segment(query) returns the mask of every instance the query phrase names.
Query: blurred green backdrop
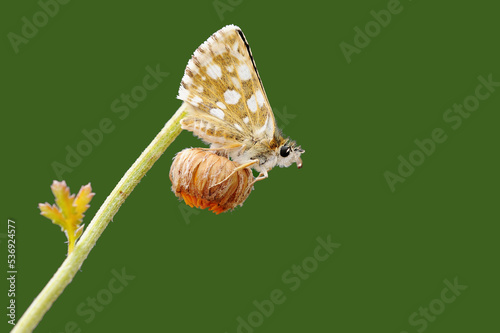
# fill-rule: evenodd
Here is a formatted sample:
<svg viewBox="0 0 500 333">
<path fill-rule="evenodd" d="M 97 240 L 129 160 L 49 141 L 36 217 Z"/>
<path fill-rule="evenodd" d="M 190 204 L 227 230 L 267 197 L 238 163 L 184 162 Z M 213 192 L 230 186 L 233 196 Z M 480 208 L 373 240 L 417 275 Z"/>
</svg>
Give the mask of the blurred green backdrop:
<svg viewBox="0 0 500 333">
<path fill-rule="evenodd" d="M 333 4 L 314 2 L 220 0 L 180 2 L 65 1 L 40 1 L 4 2 L 0 11 L 2 68 L 2 199 L 1 262 L 7 262 L 7 218 L 17 221 L 17 265 L 16 306 L 18 319 L 66 257 L 65 236 L 38 212 L 37 203 L 54 201 L 49 187 L 54 179 L 64 179 L 74 192 L 90 181 L 96 194 L 84 221 L 87 225 L 116 183 L 180 105 L 175 97 L 186 63 L 195 49 L 215 31 L 227 24 L 238 24 L 246 34 L 279 125 L 306 150 L 303 168 L 273 169 L 268 180 L 259 183 L 243 207 L 222 215 L 187 208 L 171 193 L 168 173 L 173 155 L 185 147 L 204 145 L 189 133 L 182 133 L 133 192 L 99 240 L 79 273 L 38 326 L 37 332 L 117 332 L 140 331 L 185 332 L 486 332 L 498 327 L 499 269 L 498 227 L 500 67 L 498 6 L 488 1 L 338 1 Z M 66 164 L 68 149 L 77 149 L 87 133 L 102 126 L 107 131 L 83 158 L 72 160 L 73 168 L 57 175 L 53 163 Z M 160 71 L 158 85 L 135 105 L 119 101 L 141 84 L 149 69 Z M 442 142 L 430 141 L 436 128 Z M 6 281 L 3 308 L 8 306 Z M 2 328 L 11 329 L 4 314 Z"/>
</svg>

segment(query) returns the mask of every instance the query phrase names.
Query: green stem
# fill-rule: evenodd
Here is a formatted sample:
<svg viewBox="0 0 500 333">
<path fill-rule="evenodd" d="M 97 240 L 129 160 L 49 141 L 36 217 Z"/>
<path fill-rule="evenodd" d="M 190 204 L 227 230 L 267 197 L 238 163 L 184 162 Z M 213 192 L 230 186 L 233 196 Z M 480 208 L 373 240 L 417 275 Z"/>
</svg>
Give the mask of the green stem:
<svg viewBox="0 0 500 333">
<path fill-rule="evenodd" d="M 38 296 L 34 300 L 13 329 L 12 332 L 30 332 L 34 330 L 45 314 L 77 273 L 86 258 L 100 236 L 128 196 L 157 160 L 181 132 L 180 120 L 186 115 L 189 105 L 184 102 L 150 144 L 125 174 L 107 198 L 96 214 L 73 250 Z"/>
</svg>

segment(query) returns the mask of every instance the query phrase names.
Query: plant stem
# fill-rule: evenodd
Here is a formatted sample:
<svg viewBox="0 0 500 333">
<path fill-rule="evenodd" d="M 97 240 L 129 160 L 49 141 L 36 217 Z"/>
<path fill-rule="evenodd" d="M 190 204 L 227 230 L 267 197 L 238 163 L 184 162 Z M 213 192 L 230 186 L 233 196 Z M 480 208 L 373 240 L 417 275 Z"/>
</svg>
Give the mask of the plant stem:
<svg viewBox="0 0 500 333">
<path fill-rule="evenodd" d="M 100 236 L 128 196 L 157 160 L 181 132 L 180 120 L 185 116 L 189 105 L 184 102 L 150 144 L 125 174 L 102 205 L 81 237 L 77 244 L 48 283 L 32 303 L 17 323 L 11 332 L 30 332 L 34 330 L 45 314 L 77 273 L 86 258 Z"/>
</svg>

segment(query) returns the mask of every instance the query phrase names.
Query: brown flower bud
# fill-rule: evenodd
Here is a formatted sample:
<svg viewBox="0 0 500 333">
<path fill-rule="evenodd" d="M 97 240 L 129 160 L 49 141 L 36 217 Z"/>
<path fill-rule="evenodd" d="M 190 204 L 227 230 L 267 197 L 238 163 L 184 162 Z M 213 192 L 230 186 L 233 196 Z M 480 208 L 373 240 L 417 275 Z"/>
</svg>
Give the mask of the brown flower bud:
<svg viewBox="0 0 500 333">
<path fill-rule="evenodd" d="M 172 190 L 177 197 L 184 200 L 189 206 L 203 209 L 207 208 L 217 214 L 233 209 L 238 205 L 242 206 L 252 190 L 254 178 L 252 171 L 247 168 L 233 172 L 239 165 L 239 164 L 213 152 L 198 148 L 192 148 L 183 150 L 177 154 L 172 164 L 170 171 L 170 179 L 172 183 Z"/>
</svg>

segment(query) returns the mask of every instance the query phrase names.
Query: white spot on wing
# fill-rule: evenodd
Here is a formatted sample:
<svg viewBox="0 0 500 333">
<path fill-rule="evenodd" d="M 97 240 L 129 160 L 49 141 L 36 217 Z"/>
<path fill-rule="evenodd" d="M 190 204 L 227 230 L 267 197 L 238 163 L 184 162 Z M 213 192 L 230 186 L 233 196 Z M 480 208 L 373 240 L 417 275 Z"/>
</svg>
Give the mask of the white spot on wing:
<svg viewBox="0 0 500 333">
<path fill-rule="evenodd" d="M 221 110 L 217 108 L 212 108 L 214 109 L 210 109 L 210 114 L 211 114 L 216 117 L 222 120 L 224 119 L 224 112 Z"/>
<path fill-rule="evenodd" d="M 184 101 L 189 97 L 189 91 L 186 89 L 181 85 L 179 90 L 177 98 Z"/>
<path fill-rule="evenodd" d="M 221 68 L 217 64 L 213 64 L 207 68 L 207 73 L 211 78 L 216 79 L 221 77 L 222 75 Z"/>
<path fill-rule="evenodd" d="M 192 78 L 186 74 L 185 73 L 182 79 L 183 82 L 189 85 L 191 85 L 193 82 Z"/>
<path fill-rule="evenodd" d="M 224 94 L 225 102 L 228 104 L 234 105 L 234 104 L 238 103 L 238 102 L 241 97 L 241 96 L 237 91 L 228 89 Z"/>
<path fill-rule="evenodd" d="M 251 111 L 255 113 L 257 110 L 257 106 L 256 99 L 254 94 L 252 94 L 252 96 L 247 100 L 247 104 L 250 110 Z"/>
<path fill-rule="evenodd" d="M 263 126 L 256 131 L 255 134 L 258 135 L 263 134 L 266 130 L 268 124 L 268 120 L 269 118 L 267 117 L 265 122 Z"/>
<path fill-rule="evenodd" d="M 194 52 L 193 57 L 199 62 L 201 67 L 207 66 L 208 64 L 212 62 L 213 59 L 210 51 L 210 47 L 207 43 L 208 41 L 204 43 Z"/>
<path fill-rule="evenodd" d="M 237 52 L 238 48 L 238 41 L 237 41 L 233 44 L 232 49 L 233 51 Z"/>
<path fill-rule="evenodd" d="M 241 89 L 241 85 L 239 80 L 235 77 L 231 77 L 231 79 L 233 83 L 237 89 Z"/>
<path fill-rule="evenodd" d="M 197 89 L 198 92 L 201 93 L 202 93 L 204 89 L 203 86 L 199 86 Z"/>
<path fill-rule="evenodd" d="M 217 43 L 212 46 L 212 51 L 213 51 L 215 56 L 225 53 L 226 51 L 225 45 L 222 43 Z"/>
<path fill-rule="evenodd" d="M 251 79 L 251 73 L 249 67 L 245 64 L 243 64 L 238 67 L 238 73 L 240 77 L 241 80 L 247 80 Z"/>
<path fill-rule="evenodd" d="M 246 116 L 243 120 L 245 124 L 248 124 L 249 120 L 248 116 L 247 118 Z"/>
<path fill-rule="evenodd" d="M 235 68 L 231 65 L 232 66 L 226 66 L 226 68 L 228 71 L 228 72 L 232 73 L 234 69 Z"/>
<path fill-rule="evenodd" d="M 263 107 L 265 100 L 263 95 L 261 91 L 261 90 L 258 89 L 256 93 L 257 102 L 259 106 L 259 107 Z"/>
<path fill-rule="evenodd" d="M 198 107 L 199 103 L 201 103 L 203 101 L 199 96 L 195 96 L 191 99 L 191 103 L 196 107 Z"/>
<path fill-rule="evenodd" d="M 238 124 L 236 123 L 234 123 L 235 129 L 236 127 L 239 131 L 243 131 L 242 127 Z"/>
<path fill-rule="evenodd" d="M 195 65 L 192 59 L 191 58 L 188 62 L 188 66 L 187 66 L 195 75 L 199 73 L 199 69 L 198 66 Z"/>
<path fill-rule="evenodd" d="M 225 108 L 226 110 L 226 106 L 225 104 L 221 102 L 217 102 L 216 104 L 219 108 L 224 110 Z"/>
</svg>

